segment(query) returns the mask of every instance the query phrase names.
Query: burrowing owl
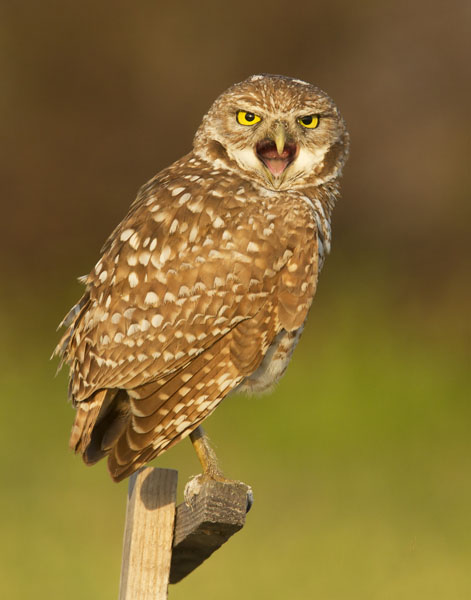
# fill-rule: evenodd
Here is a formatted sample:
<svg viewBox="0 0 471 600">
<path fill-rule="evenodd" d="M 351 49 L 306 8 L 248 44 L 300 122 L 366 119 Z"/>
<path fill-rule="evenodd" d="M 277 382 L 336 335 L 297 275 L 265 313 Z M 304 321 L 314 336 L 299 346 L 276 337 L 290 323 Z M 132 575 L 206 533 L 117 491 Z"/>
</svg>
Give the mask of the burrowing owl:
<svg viewBox="0 0 471 600">
<path fill-rule="evenodd" d="M 226 396 L 236 390 L 260 392 L 270 387 L 283 375 L 302 330 L 316 289 L 318 275 L 331 242 L 330 215 L 339 193 L 339 179 L 348 151 L 348 132 L 335 104 L 323 91 L 304 81 L 273 75 L 256 75 L 227 89 L 213 104 L 195 135 L 193 151 L 159 173 L 142 187 L 128 213 L 106 242 L 100 260 L 84 281 L 87 291 L 62 322 L 68 329 L 55 350 L 70 367 L 69 395 L 77 412 L 69 444 L 90 465 L 106 455 L 112 479 L 121 480 L 195 430 Z"/>
</svg>

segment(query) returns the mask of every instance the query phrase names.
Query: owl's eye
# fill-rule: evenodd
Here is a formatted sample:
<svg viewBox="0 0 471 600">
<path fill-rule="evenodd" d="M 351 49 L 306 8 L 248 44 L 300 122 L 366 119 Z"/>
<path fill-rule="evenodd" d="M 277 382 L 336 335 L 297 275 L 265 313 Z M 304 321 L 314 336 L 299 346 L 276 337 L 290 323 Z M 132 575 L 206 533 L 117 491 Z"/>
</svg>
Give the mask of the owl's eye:
<svg viewBox="0 0 471 600">
<path fill-rule="evenodd" d="M 237 121 L 240 125 L 250 126 L 255 124 L 261 121 L 261 117 L 253 113 L 245 111 L 239 110 L 236 115 Z"/>
<path fill-rule="evenodd" d="M 304 128 L 313 129 L 317 127 L 319 123 L 319 115 L 308 115 L 310 116 L 306 116 L 298 118 L 298 121 Z"/>
</svg>

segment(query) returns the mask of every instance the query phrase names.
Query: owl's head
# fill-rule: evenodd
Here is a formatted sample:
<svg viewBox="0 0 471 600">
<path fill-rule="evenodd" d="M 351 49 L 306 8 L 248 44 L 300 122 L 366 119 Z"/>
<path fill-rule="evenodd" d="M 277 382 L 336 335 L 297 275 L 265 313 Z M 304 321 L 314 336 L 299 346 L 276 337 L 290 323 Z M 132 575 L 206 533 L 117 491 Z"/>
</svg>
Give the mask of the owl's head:
<svg viewBox="0 0 471 600">
<path fill-rule="evenodd" d="M 300 80 L 277 75 L 255 75 L 242 82 L 234 85 L 218 97 L 204 118 L 194 140 L 195 152 L 200 156 L 245 175 L 268 189 L 285 190 L 326 183 L 335 179 L 339 176 L 348 154 L 349 139 L 345 124 L 334 102 L 319 88 Z"/>
</svg>

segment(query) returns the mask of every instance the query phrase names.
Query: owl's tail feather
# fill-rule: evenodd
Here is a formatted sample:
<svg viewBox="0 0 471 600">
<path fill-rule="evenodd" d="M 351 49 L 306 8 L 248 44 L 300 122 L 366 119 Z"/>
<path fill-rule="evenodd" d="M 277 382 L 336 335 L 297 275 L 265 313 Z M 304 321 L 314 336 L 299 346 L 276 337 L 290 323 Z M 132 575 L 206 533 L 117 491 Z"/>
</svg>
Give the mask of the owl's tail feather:
<svg viewBox="0 0 471 600">
<path fill-rule="evenodd" d="M 72 430 L 69 445 L 76 453 L 81 454 L 85 464 L 92 465 L 108 454 L 110 450 L 126 426 L 129 416 L 129 403 L 127 395 L 124 391 L 110 390 L 99 390 L 88 400 L 78 403 L 76 416 Z"/>
</svg>

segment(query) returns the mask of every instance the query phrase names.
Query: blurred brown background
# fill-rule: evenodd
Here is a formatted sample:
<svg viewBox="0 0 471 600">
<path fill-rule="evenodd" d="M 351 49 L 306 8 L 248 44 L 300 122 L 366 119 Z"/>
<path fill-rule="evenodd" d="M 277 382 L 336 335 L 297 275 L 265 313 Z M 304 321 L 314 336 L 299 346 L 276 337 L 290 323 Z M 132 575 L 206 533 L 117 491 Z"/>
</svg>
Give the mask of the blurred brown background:
<svg viewBox="0 0 471 600">
<path fill-rule="evenodd" d="M 268 511 L 271 499 L 284 489 L 277 478 L 256 474 L 250 453 L 251 436 L 257 438 L 269 406 L 284 406 L 296 381 L 304 382 L 299 394 L 313 389 L 332 393 L 332 381 L 345 382 L 335 399 L 316 415 L 319 431 L 293 429 L 283 439 L 279 425 L 288 417 L 280 410 L 251 452 L 260 452 L 260 473 L 266 474 L 281 459 L 283 444 L 322 438 L 327 427 L 339 431 L 314 450 L 307 441 L 293 448 L 285 473 L 299 460 L 305 469 L 312 465 L 313 455 L 326 458 L 325 473 L 337 473 L 324 492 L 328 506 L 336 495 L 349 496 L 342 467 L 360 438 L 347 443 L 357 425 L 367 440 L 372 431 L 382 431 L 360 455 L 349 485 L 372 467 L 372 455 L 380 474 L 388 469 L 382 461 L 382 440 L 388 440 L 388 460 L 396 453 L 409 457 L 414 443 L 426 448 L 421 455 L 426 463 L 434 453 L 449 457 L 423 485 L 424 497 L 411 499 L 414 515 L 433 505 L 436 510 L 422 529 L 434 540 L 419 567 L 401 570 L 402 584 L 398 588 L 392 540 L 401 526 L 383 512 L 377 523 L 389 523 L 391 530 L 366 544 L 363 555 L 358 539 L 365 535 L 365 523 L 355 510 L 344 522 L 356 523 L 359 530 L 338 532 L 338 546 L 352 544 L 352 555 L 341 560 L 301 535 L 297 543 L 283 533 L 283 565 L 291 557 L 288 577 L 270 553 L 282 540 L 274 534 L 264 546 L 261 532 L 212 567 L 230 578 L 231 563 L 246 557 L 240 572 L 250 578 L 248 597 L 284 597 L 297 581 L 297 595 L 326 598 L 471 598 L 471 579 L 464 566 L 470 558 L 469 424 L 470 63 L 471 4 L 466 0 L 284 2 L 3 1 L 0 6 L 0 265 L 3 281 L 1 303 L 3 378 L 5 382 L 0 415 L 4 429 L 0 443 L 10 480 L 4 515 L 12 515 L 6 535 L 16 549 L 7 553 L 9 598 L 28 598 L 39 585 L 44 591 L 34 597 L 62 597 L 79 552 L 84 560 L 80 572 L 94 573 L 69 597 L 115 597 L 119 564 L 124 489 L 105 484 L 105 470 L 88 471 L 66 453 L 67 435 L 72 413 L 66 403 L 66 376 L 52 381 L 55 365 L 46 362 L 55 342 L 54 328 L 81 290 L 74 277 L 88 273 L 101 245 L 125 213 L 140 185 L 190 149 L 196 126 L 217 95 L 234 82 L 258 72 L 279 73 L 304 79 L 324 88 L 337 102 L 349 127 L 353 148 L 344 176 L 342 199 L 334 213 L 334 242 L 321 282 L 316 308 L 292 372 L 271 400 L 233 402 L 225 416 L 214 416 L 214 429 L 220 432 L 218 445 L 230 457 L 237 476 L 266 491 L 254 523 Z M 98 507 L 94 532 L 112 501 L 118 518 L 115 530 L 109 522 L 100 536 L 100 550 L 71 513 L 90 503 Z M 425 463 L 416 463 L 409 482 L 398 477 L 385 485 L 384 497 L 393 502 L 392 490 L 404 490 L 402 513 L 415 522 L 406 499 Z M 179 598 L 194 584 L 203 598 L 219 593 L 210 564 L 202 574 L 171 592 Z M 328 544 L 337 515 L 331 523 L 317 504 L 319 491 L 300 487 L 303 509 L 328 523 L 324 538 Z M 301 580 L 301 559 L 295 549 L 307 543 L 304 561 L 313 552 L 322 575 L 313 573 Z M 382 556 L 372 587 L 371 571 L 352 568 L 353 555 L 363 557 L 364 566 Z M 49 511 L 62 515 L 60 531 L 38 525 Z M 45 547 L 54 588 L 38 565 Z M 378 497 L 359 500 L 366 521 Z M 115 545 L 107 572 L 103 559 L 112 534 Z M 453 471 L 445 502 L 438 482 Z M 464 539 L 446 515 L 455 514 L 469 537 Z M 445 518 L 448 547 L 433 527 Z M 389 408 L 377 408 L 376 398 L 392 393 Z M 20 538 L 27 533 L 36 539 L 26 552 Z M 230 585 L 235 598 L 242 591 L 237 578 Z M 237 437 L 248 443 L 246 464 Z M 417 535 L 412 529 L 404 537 L 413 546 Z M 190 448 L 176 455 L 179 469 Z M 356 354 L 365 352 L 358 367 L 351 366 Z M 264 457 L 262 445 L 278 440 Z M 28 485 L 19 474 L 29 464 Z M 324 406 L 315 392 L 310 406 Z M 345 443 L 343 460 L 332 458 Z M 232 433 L 234 418 L 238 419 L 239 434 Z M 299 476 L 304 480 L 321 476 L 318 473 Z M 456 592 L 446 596 L 450 579 Z M 259 569 L 273 573 L 264 581 Z M 254 423 L 246 430 L 245 414 Z"/>
</svg>

